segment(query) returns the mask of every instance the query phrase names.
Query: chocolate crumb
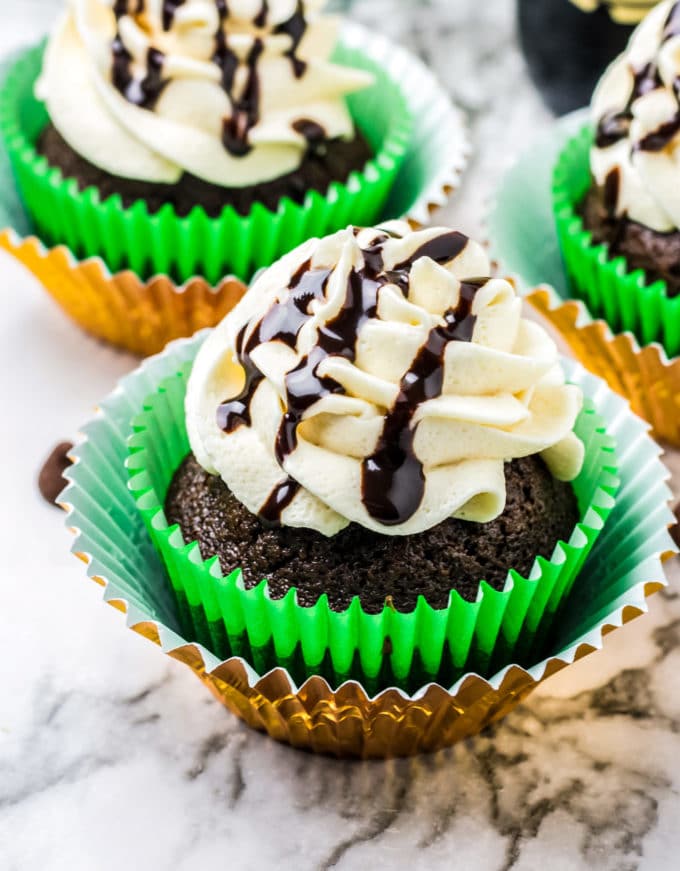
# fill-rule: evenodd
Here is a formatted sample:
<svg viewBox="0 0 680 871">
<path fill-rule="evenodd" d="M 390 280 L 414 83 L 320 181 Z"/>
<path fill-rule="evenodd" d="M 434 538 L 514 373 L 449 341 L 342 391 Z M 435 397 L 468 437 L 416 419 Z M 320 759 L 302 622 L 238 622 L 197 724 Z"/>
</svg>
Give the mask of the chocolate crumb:
<svg viewBox="0 0 680 871">
<path fill-rule="evenodd" d="M 57 506 L 57 498 L 68 483 L 63 474 L 71 464 L 68 454 L 73 448 L 73 444 L 69 442 L 62 442 L 55 447 L 44 464 L 39 474 L 38 485 L 41 495 L 48 503 Z"/>
<path fill-rule="evenodd" d="M 676 545 L 680 549 L 680 502 L 674 507 L 674 514 L 676 522 L 670 528 L 670 533 L 673 540 Z"/>
</svg>

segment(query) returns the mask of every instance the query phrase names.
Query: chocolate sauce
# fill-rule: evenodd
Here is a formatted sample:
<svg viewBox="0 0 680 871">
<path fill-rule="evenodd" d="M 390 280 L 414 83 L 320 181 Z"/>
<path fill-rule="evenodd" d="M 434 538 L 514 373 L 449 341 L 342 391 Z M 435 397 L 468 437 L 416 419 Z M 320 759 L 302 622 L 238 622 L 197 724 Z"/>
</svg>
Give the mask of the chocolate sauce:
<svg viewBox="0 0 680 871">
<path fill-rule="evenodd" d="M 296 11 L 292 17 L 275 28 L 274 33 L 288 35 L 291 39 L 292 44 L 290 49 L 286 53 L 292 64 L 295 77 L 299 79 L 303 76 L 307 68 L 307 64 L 297 56 L 298 49 L 306 32 L 307 27 L 302 0 L 298 0 L 298 5 Z"/>
<path fill-rule="evenodd" d="M 638 144 L 638 149 L 642 151 L 656 152 L 661 151 L 668 146 L 680 130 L 680 110 L 675 117 L 641 139 Z"/>
<path fill-rule="evenodd" d="M 275 453 L 278 463 L 283 466 L 285 460 L 297 447 L 297 431 L 306 411 L 320 399 L 333 393 L 344 393 L 342 386 L 329 377 L 323 377 L 318 374 L 319 365 L 328 357 L 328 352 L 317 344 L 286 377 L 286 400 L 287 410 L 283 417 L 275 445 Z"/>
<path fill-rule="evenodd" d="M 385 417 L 384 427 L 374 454 L 362 463 L 362 496 L 364 505 L 371 517 L 386 526 L 402 524 L 415 514 L 421 504 L 425 490 L 425 477 L 422 465 L 415 454 L 414 445 L 417 428 L 412 426 L 412 419 L 420 404 L 440 396 L 443 388 L 445 349 L 450 341 L 471 341 L 476 320 L 472 312 L 472 305 L 477 292 L 489 279 L 478 279 L 461 283 L 459 304 L 445 313 L 445 325 L 434 328 L 400 383 L 399 395 L 392 409 Z"/>
<path fill-rule="evenodd" d="M 239 334 L 236 341 L 236 354 L 245 374 L 244 386 L 238 396 L 223 403 L 217 409 L 217 426 L 226 433 L 232 433 L 242 425 L 250 426 L 251 422 L 250 407 L 253 395 L 264 378 L 262 374 L 252 361 L 250 353 L 257 343 L 257 329 L 253 335 L 247 345 L 244 345 L 245 339 L 246 327 L 244 327 Z"/>
<path fill-rule="evenodd" d="M 440 264 L 451 262 L 463 251 L 467 244 L 469 238 L 461 233 L 454 231 L 435 237 L 424 244 L 405 261 L 396 266 L 394 270 L 401 271 L 409 268 L 420 258 L 427 257 Z"/>
<path fill-rule="evenodd" d="M 595 141 L 598 148 L 607 148 L 627 137 L 633 117 L 632 108 L 634 101 L 662 85 L 658 70 L 655 64 L 650 62 L 634 74 L 633 86 L 627 103 L 623 110 L 605 114 L 599 122 L 596 133 Z"/>
<path fill-rule="evenodd" d="M 117 20 L 126 15 L 131 14 L 129 8 L 130 4 L 130 0 L 116 0 L 113 6 L 113 10 Z M 141 15 L 145 10 L 145 0 L 137 0 L 137 3 L 132 15 Z"/>
<path fill-rule="evenodd" d="M 263 28 L 266 26 L 269 11 L 268 0 L 262 0 L 261 10 L 258 14 L 254 19 L 253 22 L 256 27 Z"/>
<path fill-rule="evenodd" d="M 676 36 L 680 35 L 680 3 L 675 3 L 669 13 L 664 30 L 664 42 Z"/>
<path fill-rule="evenodd" d="M 280 525 L 282 513 L 291 503 L 301 488 L 299 483 L 290 478 L 274 488 L 267 500 L 261 508 L 258 513 L 259 518 L 266 524 L 274 526 Z"/>
<path fill-rule="evenodd" d="M 226 0 L 217 0 L 217 5 L 219 20 L 219 24 L 215 36 L 215 51 L 212 60 L 217 65 L 221 72 L 221 84 L 223 89 L 230 95 L 233 87 L 235 74 L 239 63 L 237 55 L 229 48 L 226 37 L 223 25 L 229 14 Z"/>
<path fill-rule="evenodd" d="M 617 206 L 620 188 L 620 170 L 615 166 L 606 176 L 604 187 L 604 205 L 607 211 L 610 216 L 615 215 Z"/>
<path fill-rule="evenodd" d="M 260 86 L 257 68 L 257 63 L 264 50 L 264 45 L 261 39 L 257 38 L 254 42 L 246 62 L 248 69 L 248 80 L 242 96 L 237 101 L 230 90 L 229 95 L 232 106 L 232 116 L 223 121 L 223 142 L 226 149 L 234 156 L 244 156 L 252 150 L 248 140 L 250 130 L 258 123 L 260 115 Z"/>
<path fill-rule="evenodd" d="M 164 0 L 162 8 L 162 21 L 163 29 L 167 32 L 172 28 L 177 8 L 178 8 L 184 4 L 185 0 Z"/>
<path fill-rule="evenodd" d="M 305 273 L 294 276 L 290 295 L 285 302 L 274 305 L 262 320 L 257 330 L 258 342 L 264 343 L 277 340 L 282 342 L 291 348 L 295 347 L 300 330 L 310 318 L 309 305 L 313 299 L 322 299 L 330 274 L 330 269 L 310 270 L 310 261 L 307 261 Z"/>
<path fill-rule="evenodd" d="M 292 127 L 295 132 L 299 133 L 311 144 L 318 144 L 326 139 L 326 132 L 322 126 L 316 122 L 310 119 L 303 118 L 293 122 Z"/>
<path fill-rule="evenodd" d="M 119 28 L 112 44 L 113 63 L 112 68 L 112 81 L 115 88 L 131 103 L 145 109 L 153 109 L 169 80 L 164 80 L 162 74 L 165 57 L 163 53 L 152 47 L 147 50 L 146 73 L 141 79 L 136 79 L 132 72 L 133 57 L 122 42 Z M 116 0 L 113 9 L 117 22 L 126 15 L 141 15 L 145 10 L 145 0 L 137 0 L 135 9 L 130 12 L 130 0 Z M 185 0 L 174 0 L 174 7 L 179 6 Z M 166 0 L 165 6 L 169 6 L 169 0 Z"/>
<path fill-rule="evenodd" d="M 236 354 L 245 372 L 245 381 L 243 389 L 238 396 L 225 402 L 218 407 L 217 422 L 220 429 L 227 433 L 232 433 L 241 426 L 251 424 L 250 405 L 255 392 L 263 380 L 263 376 L 251 360 L 250 353 L 256 346 L 264 342 L 279 340 L 291 347 L 295 345 L 300 329 L 309 318 L 308 307 L 312 299 L 323 298 L 330 270 L 311 270 L 311 261 L 307 260 L 300 268 L 294 277 L 291 285 L 293 291 L 285 302 L 276 304 L 268 311 L 252 334 L 248 342 L 244 344 L 246 327 L 240 332 L 236 342 Z"/>
</svg>

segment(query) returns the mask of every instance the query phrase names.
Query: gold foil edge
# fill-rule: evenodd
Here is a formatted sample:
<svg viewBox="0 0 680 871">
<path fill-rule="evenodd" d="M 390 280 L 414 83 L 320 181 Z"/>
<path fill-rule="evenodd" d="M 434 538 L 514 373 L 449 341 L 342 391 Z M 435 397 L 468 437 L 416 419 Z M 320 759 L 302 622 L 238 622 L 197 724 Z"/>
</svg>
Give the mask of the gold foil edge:
<svg viewBox="0 0 680 871">
<path fill-rule="evenodd" d="M 578 361 L 589 370 L 605 380 L 611 389 L 630 401 L 633 411 L 652 425 L 655 437 L 680 448 L 680 356 L 669 361 L 660 345 L 654 344 L 640 348 L 631 333 L 613 334 L 604 320 L 588 322 L 586 310 L 581 302 L 572 300 L 553 306 L 549 290 L 538 287 L 525 297 L 531 305 L 562 337 Z"/>
<path fill-rule="evenodd" d="M 94 258 L 79 262 L 65 245 L 46 249 L 37 238 L 20 239 L 11 229 L 0 232 L 0 247 L 22 264 L 43 286 L 48 293 L 69 317 L 90 334 L 112 345 L 140 356 L 148 356 L 159 352 L 172 340 L 192 335 L 203 328 L 215 326 L 235 306 L 247 289 L 244 283 L 233 277 L 227 277 L 215 288 L 199 276 L 178 287 L 168 276 L 159 275 L 145 282 L 130 270 L 111 274 L 100 259 Z"/>
</svg>

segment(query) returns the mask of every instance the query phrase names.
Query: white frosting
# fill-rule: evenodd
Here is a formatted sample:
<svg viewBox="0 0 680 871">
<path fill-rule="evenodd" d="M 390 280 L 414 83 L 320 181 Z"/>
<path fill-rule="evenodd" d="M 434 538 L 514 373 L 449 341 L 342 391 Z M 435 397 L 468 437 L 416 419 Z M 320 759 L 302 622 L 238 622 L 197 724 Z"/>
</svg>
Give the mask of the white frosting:
<svg viewBox="0 0 680 871">
<path fill-rule="evenodd" d="M 349 277 L 365 268 L 364 250 L 382 237 L 382 229 L 365 229 L 356 236 L 351 228 L 322 240 L 312 239 L 267 270 L 206 341 L 198 355 L 188 387 L 186 417 L 191 446 L 199 462 L 212 474 L 220 475 L 238 499 L 253 513 L 260 513 L 271 493 L 291 479 L 300 488 L 280 518 L 286 526 L 312 528 L 330 537 L 352 521 L 383 534 L 416 534 L 452 516 L 482 522 L 496 518 L 505 507 L 504 461 L 541 452 L 556 476 L 569 481 L 580 471 L 584 448 L 572 431 L 583 398 L 578 387 L 566 385 L 555 345 L 541 327 L 521 317 L 521 303 L 510 283 L 500 279 L 484 279 L 472 302 L 473 341 L 447 341 L 439 364 L 441 392 L 412 408 L 409 431 L 415 433 L 413 448 L 424 475 L 424 492 L 416 511 L 397 525 L 385 525 L 369 513 L 362 499 L 363 462 L 374 454 L 386 422 L 417 356 L 459 301 L 464 279 L 489 274 L 489 262 L 481 246 L 456 233 L 465 245 L 450 261 L 440 265 L 428 257 L 418 257 L 406 273 L 410 280 L 406 294 L 385 278 L 377 297 L 377 310 L 360 321 L 349 355 L 323 354 L 314 374 L 336 385 L 336 391 L 322 395 L 308 407 L 297 430 L 297 447 L 278 464 L 275 445 L 289 402 L 286 375 L 319 350 L 320 330 L 330 327 L 347 302 Z M 237 354 L 240 333 L 246 347 L 265 316 L 290 301 L 293 279 L 310 259 L 310 270 L 331 270 L 322 295 L 309 302 L 296 340 L 255 342 L 249 356 L 261 378 L 251 398 L 250 420 L 225 433 L 217 423 L 217 407 L 244 391 L 244 370 Z M 385 271 L 411 258 L 424 244 L 451 232 L 436 228 L 414 232 L 404 223 L 385 225 L 391 236 L 382 246 Z"/>
<path fill-rule="evenodd" d="M 671 231 L 680 227 L 680 124 L 674 126 L 680 117 L 680 107 L 676 87 L 680 71 L 680 11 L 674 28 L 668 28 L 669 17 L 677 4 L 667 0 L 654 8 L 634 32 L 626 50 L 606 71 L 595 92 L 592 104 L 592 117 L 599 129 L 617 114 L 623 135 L 611 144 L 601 142 L 602 147 L 594 146 L 591 152 L 591 169 L 597 184 L 603 187 L 614 170 L 618 175 L 618 193 L 612 207 L 615 215 L 627 217 L 659 232 Z M 641 94 L 635 94 L 635 78 L 647 68 L 649 84 Z M 669 134 L 661 138 L 661 146 L 650 146 L 649 137 L 659 133 L 670 123 Z"/>
<path fill-rule="evenodd" d="M 307 29 L 296 55 L 306 66 L 298 78 L 290 58 L 291 36 L 274 30 L 296 12 L 297 0 L 269 0 L 266 22 L 261 28 L 253 23 L 261 8 L 261 0 L 228 0 L 228 16 L 221 25 L 217 0 L 186 0 L 177 6 L 170 29 L 163 29 L 163 0 L 146 0 L 143 15 L 124 14 L 117 22 L 113 0 L 71 0 L 49 42 L 36 94 L 45 101 L 53 124 L 74 150 L 99 168 L 117 176 L 161 183 L 175 183 L 185 171 L 213 184 L 228 187 L 243 187 L 271 180 L 298 168 L 309 144 L 291 125 L 304 118 L 321 126 L 327 138 L 351 138 L 355 132 L 344 96 L 371 84 L 372 76 L 328 61 L 336 41 L 337 19 L 318 14 L 324 0 L 303 0 Z M 218 65 L 214 60 L 220 26 L 226 37 L 226 46 L 239 58 L 232 95 L 238 101 L 246 90 L 249 77 L 247 59 L 258 37 L 264 46 L 256 65 L 259 85 L 259 119 L 248 132 L 249 153 L 239 156 L 229 152 L 223 142 L 224 121 L 235 115 Z M 162 79 L 167 80 L 157 100 L 146 109 L 127 99 L 113 83 L 113 47 L 117 32 L 124 50 L 131 56 L 130 70 L 136 90 L 147 73 L 149 49 L 163 52 Z M 128 8 L 135 12 L 138 0 L 129 0 Z"/>
</svg>

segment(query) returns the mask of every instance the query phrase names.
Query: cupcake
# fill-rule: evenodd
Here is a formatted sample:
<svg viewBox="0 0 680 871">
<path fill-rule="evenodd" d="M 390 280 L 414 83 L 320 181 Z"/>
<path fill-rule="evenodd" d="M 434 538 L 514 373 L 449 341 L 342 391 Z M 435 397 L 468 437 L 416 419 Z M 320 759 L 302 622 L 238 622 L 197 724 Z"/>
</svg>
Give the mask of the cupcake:
<svg viewBox="0 0 680 871">
<path fill-rule="evenodd" d="M 595 313 L 604 314 L 615 329 L 631 329 L 643 343 L 660 340 L 670 355 L 680 352 L 680 198 L 677 193 L 680 183 L 677 155 L 680 144 L 680 101 L 677 84 L 680 73 L 680 4 L 671 1 L 659 3 L 636 29 L 624 53 L 608 68 L 595 92 L 591 106 L 592 126 L 567 145 L 556 166 L 554 190 L 559 234 L 573 289 L 588 302 Z"/>
<path fill-rule="evenodd" d="M 337 42 L 338 20 L 322 14 L 320 0 L 190 0 L 169 3 L 156 0 L 72 0 L 59 21 L 44 52 L 25 54 L 8 74 L 2 94 L 2 127 L 23 201 L 44 243 L 66 243 L 75 256 L 101 256 L 112 271 L 130 266 L 142 279 L 161 272 L 183 282 L 197 275 L 214 283 L 231 271 L 245 278 L 309 236 L 312 227 L 326 231 L 344 226 L 348 209 L 372 221 L 380 214 L 407 149 L 412 123 L 401 89 L 370 58 Z"/>
<path fill-rule="evenodd" d="M 492 278 L 485 250 L 461 233 L 441 228 L 412 231 L 407 224 L 394 222 L 375 228 L 352 228 L 304 244 L 264 272 L 237 306 L 205 340 L 193 363 L 162 382 L 135 420 L 129 465 L 132 491 L 169 574 L 186 631 L 221 656 L 238 653 L 265 670 L 281 664 L 299 674 L 320 674 L 339 680 L 359 674 L 373 686 L 394 682 L 404 687 L 424 678 L 443 680 L 466 667 L 484 674 L 496 664 L 523 660 L 539 651 L 608 510 L 593 524 L 597 494 L 612 484 L 612 444 L 578 386 L 566 383 L 555 345 L 541 327 L 522 318 L 520 301 L 508 281 Z"/>
</svg>

